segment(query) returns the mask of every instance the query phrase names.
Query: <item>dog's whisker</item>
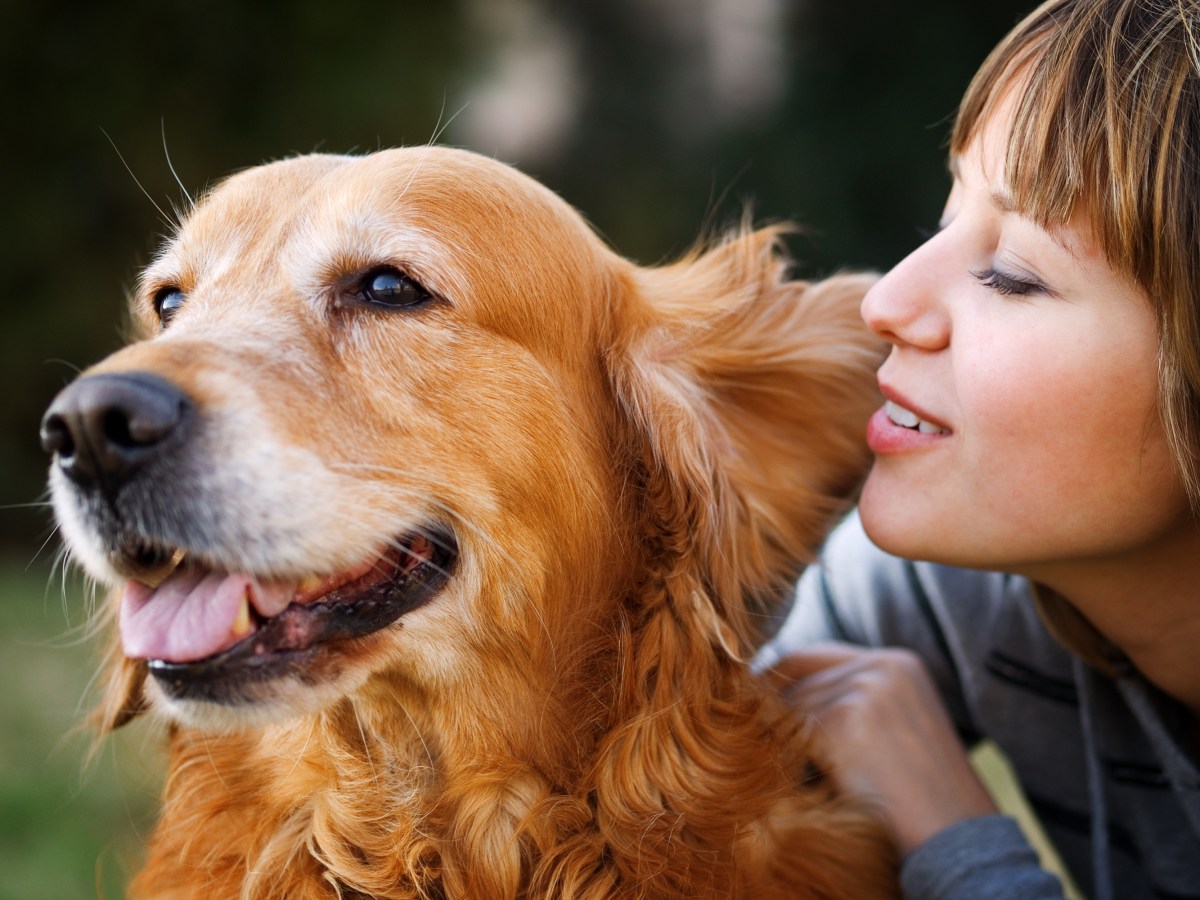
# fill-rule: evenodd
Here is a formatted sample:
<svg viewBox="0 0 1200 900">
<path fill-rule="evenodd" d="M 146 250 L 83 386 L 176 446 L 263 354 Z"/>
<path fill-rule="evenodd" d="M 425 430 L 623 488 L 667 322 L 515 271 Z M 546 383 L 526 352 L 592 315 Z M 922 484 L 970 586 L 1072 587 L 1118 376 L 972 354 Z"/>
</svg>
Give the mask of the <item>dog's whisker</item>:
<svg viewBox="0 0 1200 900">
<path fill-rule="evenodd" d="M 306 752 L 315 734 L 318 722 L 318 718 L 314 716 L 309 719 L 309 727 L 303 743 L 296 754 L 291 769 L 288 770 L 287 776 L 290 777 L 301 763 L 305 760 Z"/>
<path fill-rule="evenodd" d="M 165 226 L 172 229 L 179 224 L 176 220 L 166 214 L 162 208 L 155 200 L 135 174 L 113 139 L 105 130 L 101 129 L 126 170 L 137 186 L 161 217 Z"/>
<path fill-rule="evenodd" d="M 182 223 L 185 219 L 187 215 L 187 210 L 181 206 L 177 200 L 171 199 L 169 202 L 172 214 L 177 222 Z"/>
<path fill-rule="evenodd" d="M 57 574 L 58 583 L 59 605 L 65 622 L 70 623 L 71 619 L 71 607 L 69 601 L 68 584 L 67 551 L 65 547 L 60 545 L 51 564 L 44 591 L 46 595 L 49 595 L 55 582 Z M 85 630 L 89 617 L 87 608 L 85 603 L 83 618 L 83 625 Z M 74 631 L 74 626 L 70 629 Z"/>
<path fill-rule="evenodd" d="M 83 706 L 93 700 L 100 691 L 99 686 L 105 674 L 104 668 L 96 668 L 89 677 L 77 702 L 82 711 Z M 98 753 L 99 747 L 98 745 L 93 748 L 93 754 Z"/>
<path fill-rule="evenodd" d="M 59 545 L 53 556 L 47 578 L 47 591 L 57 576 L 60 582 L 60 589 L 63 596 L 63 602 L 66 603 L 68 570 L 70 550 L 65 543 Z"/>
<path fill-rule="evenodd" d="M 432 753 L 421 730 L 404 702 L 396 704 L 404 714 L 408 721 L 417 739 L 420 742 L 431 770 L 436 770 L 436 764 Z"/>
<path fill-rule="evenodd" d="M 108 626 L 111 619 L 115 618 L 115 612 L 111 604 L 105 604 L 100 601 L 101 584 L 96 579 L 88 577 L 85 594 L 87 599 L 87 612 L 89 619 L 94 625 L 94 634 Z"/>
<path fill-rule="evenodd" d="M 361 740 L 364 753 L 368 767 L 372 774 L 372 779 L 376 785 L 381 785 L 379 774 L 371 752 L 370 743 L 363 725 L 358 705 L 351 699 L 350 705 Z"/>
<path fill-rule="evenodd" d="M 229 786 L 225 779 L 220 766 L 217 762 L 212 750 L 212 741 L 220 737 L 205 731 L 200 734 L 200 742 L 211 765 L 212 773 L 226 791 L 229 791 Z"/>
<path fill-rule="evenodd" d="M 0 505 L 0 511 L 24 509 L 48 509 L 52 508 L 52 502 L 48 501 L 37 501 L 22 503 Z"/>
<path fill-rule="evenodd" d="M 440 139 L 443 133 L 448 130 L 451 125 L 470 105 L 470 101 L 465 102 L 448 118 L 444 122 L 442 121 L 446 108 L 446 94 L 444 93 L 437 121 L 432 134 L 428 142 L 429 146 L 435 145 Z"/>
<path fill-rule="evenodd" d="M 385 543 L 388 550 L 398 552 L 408 559 L 427 566 L 440 575 L 446 576 L 452 573 L 449 570 L 439 565 L 434 559 L 413 550 L 413 544 L 406 538 L 391 538 Z M 434 541 L 429 535 L 420 534 L 434 548 L 448 551 L 454 549 L 452 545 L 444 541 Z"/>
<path fill-rule="evenodd" d="M 58 533 L 61 526 L 56 523 L 52 528 L 50 532 L 43 541 L 27 564 L 25 570 L 28 571 L 35 563 L 43 551 L 47 548 Z"/>
<path fill-rule="evenodd" d="M 100 583 L 90 576 L 85 576 L 82 587 L 83 618 L 79 625 L 73 627 L 81 632 L 84 640 L 93 640 L 110 627 L 115 617 L 115 609 L 112 604 L 100 602 L 99 595 L 101 587 Z M 64 615 L 70 618 L 70 608 L 67 602 L 67 571 L 64 566 L 61 586 Z"/>
<path fill-rule="evenodd" d="M 82 367 L 65 359 L 57 358 L 51 358 L 44 360 L 44 364 L 50 364 L 61 365 L 69 369 L 74 375 L 78 375 L 82 373 L 83 369 Z"/>
<path fill-rule="evenodd" d="M 168 149 L 165 127 L 165 117 L 160 120 L 160 126 L 163 150 L 164 156 L 171 174 L 184 197 L 188 202 L 188 212 L 195 208 L 195 201 L 179 176 L 175 168 Z M 182 221 L 184 217 L 177 208 L 176 211 L 177 221 Z"/>
</svg>

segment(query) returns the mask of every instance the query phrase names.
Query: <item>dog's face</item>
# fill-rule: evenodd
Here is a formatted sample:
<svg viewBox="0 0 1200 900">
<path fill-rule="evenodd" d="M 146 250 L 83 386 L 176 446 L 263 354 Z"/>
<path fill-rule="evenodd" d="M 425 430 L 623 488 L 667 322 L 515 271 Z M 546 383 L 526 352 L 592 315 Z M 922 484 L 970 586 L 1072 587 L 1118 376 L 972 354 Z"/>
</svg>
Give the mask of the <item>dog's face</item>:
<svg viewBox="0 0 1200 900">
<path fill-rule="evenodd" d="M 239 725 L 316 709 L 385 680 L 415 696 L 480 701 L 481 684 L 508 698 L 511 719 L 522 701 L 554 690 L 598 633 L 612 632 L 612 606 L 632 591 L 645 553 L 645 484 L 665 472 L 667 505 L 718 596 L 756 590 L 782 575 L 820 538 L 835 497 L 855 482 L 866 460 L 860 432 L 870 410 L 877 346 L 855 314 L 866 279 L 848 279 L 810 288 L 782 280 L 771 233 L 754 233 L 666 270 L 639 269 L 610 252 L 567 204 L 513 169 L 466 152 L 426 147 L 355 157 L 310 156 L 247 170 L 220 185 L 193 210 L 144 274 L 133 305 L 142 338 L 89 370 L 55 400 L 43 423 L 43 443 L 56 454 L 51 479 L 55 508 L 70 551 L 92 575 L 112 586 L 123 654 L 121 689 L 140 697 L 144 673 L 151 702 L 187 724 Z M 735 610 L 716 607 L 705 617 L 719 645 L 745 637 Z"/>
<path fill-rule="evenodd" d="M 507 167 L 463 153 L 428 148 L 356 158 L 308 157 L 252 169 L 225 182 L 193 212 L 143 276 L 134 304 L 143 339 L 99 364 L 61 395 L 45 420 L 44 437 L 58 455 L 50 483 L 67 544 L 91 574 L 124 590 L 118 619 L 126 656 L 150 661 L 151 689 L 176 715 L 195 722 L 311 707 L 347 693 L 381 668 L 400 666 L 429 683 L 465 676 L 458 662 L 505 620 L 509 632 L 530 614 L 521 604 L 544 592 L 548 561 L 576 572 L 579 591 L 606 553 L 605 540 L 585 547 L 579 535 L 604 535 L 607 508 L 595 498 L 610 495 L 603 430 L 611 423 L 595 349 L 620 266 L 564 203 Z"/>
</svg>

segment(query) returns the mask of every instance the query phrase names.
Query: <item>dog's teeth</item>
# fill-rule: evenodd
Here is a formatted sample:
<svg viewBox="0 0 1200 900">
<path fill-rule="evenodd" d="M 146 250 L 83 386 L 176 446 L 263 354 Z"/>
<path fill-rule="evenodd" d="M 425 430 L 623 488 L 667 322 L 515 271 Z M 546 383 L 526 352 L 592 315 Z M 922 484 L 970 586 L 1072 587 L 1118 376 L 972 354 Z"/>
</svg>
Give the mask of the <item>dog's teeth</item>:
<svg viewBox="0 0 1200 900">
<path fill-rule="evenodd" d="M 239 639 L 250 633 L 254 628 L 250 613 L 250 605 L 249 592 L 247 589 L 243 594 L 240 608 L 230 630 L 232 636 Z"/>
<path fill-rule="evenodd" d="M 155 569 L 143 572 L 137 576 L 137 580 L 148 587 L 156 588 L 164 582 L 178 567 L 186 555 L 186 551 L 182 549 L 176 549 L 170 559 Z"/>
<path fill-rule="evenodd" d="M 307 593 L 317 589 L 325 581 L 324 577 L 316 575 L 310 575 L 301 581 L 297 587 L 297 593 Z"/>
</svg>

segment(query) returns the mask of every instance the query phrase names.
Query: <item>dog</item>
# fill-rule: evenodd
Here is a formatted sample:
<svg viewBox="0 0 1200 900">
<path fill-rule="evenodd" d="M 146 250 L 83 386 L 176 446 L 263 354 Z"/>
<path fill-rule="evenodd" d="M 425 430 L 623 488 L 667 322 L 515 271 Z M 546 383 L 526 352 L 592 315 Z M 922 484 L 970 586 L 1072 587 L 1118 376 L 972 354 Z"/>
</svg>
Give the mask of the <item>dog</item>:
<svg viewBox="0 0 1200 900">
<path fill-rule="evenodd" d="M 425 146 L 359 156 L 309 155 L 252 168 L 224 180 L 192 208 L 141 277 L 131 304 L 139 338 L 85 372 L 55 398 L 42 423 L 55 511 L 71 558 L 112 590 L 113 640 L 96 719 L 105 733 L 149 710 L 170 722 L 164 804 L 130 897 L 184 898 L 856 898 L 895 896 L 896 862 L 886 833 L 870 810 L 840 797 L 816 729 L 794 717 L 747 666 L 775 603 L 846 505 L 868 464 L 862 428 L 878 402 L 873 375 L 883 353 L 856 313 L 870 277 L 844 274 L 811 284 L 789 279 L 779 228 L 742 228 L 668 265 L 641 268 L 608 249 L 576 211 L 539 183 L 498 162 L 461 150 Z"/>
</svg>

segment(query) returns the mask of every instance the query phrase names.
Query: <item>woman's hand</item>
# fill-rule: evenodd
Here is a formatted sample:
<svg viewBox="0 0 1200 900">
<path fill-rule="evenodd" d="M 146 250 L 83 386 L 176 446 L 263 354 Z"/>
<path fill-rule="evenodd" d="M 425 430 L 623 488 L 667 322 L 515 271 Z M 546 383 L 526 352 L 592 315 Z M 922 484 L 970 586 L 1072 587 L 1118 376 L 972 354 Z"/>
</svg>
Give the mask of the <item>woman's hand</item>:
<svg viewBox="0 0 1200 900">
<path fill-rule="evenodd" d="M 924 666 L 917 656 L 905 650 L 864 648 L 839 644 L 820 644 L 784 658 L 767 675 L 797 712 L 814 717 L 826 738 L 835 766 L 833 775 L 845 792 L 869 799 L 883 807 L 902 855 L 907 855 L 940 830 L 962 819 L 997 811 L 972 767 Z"/>
</svg>

